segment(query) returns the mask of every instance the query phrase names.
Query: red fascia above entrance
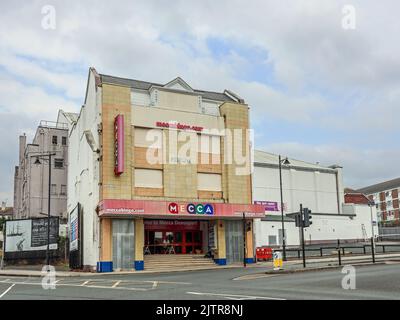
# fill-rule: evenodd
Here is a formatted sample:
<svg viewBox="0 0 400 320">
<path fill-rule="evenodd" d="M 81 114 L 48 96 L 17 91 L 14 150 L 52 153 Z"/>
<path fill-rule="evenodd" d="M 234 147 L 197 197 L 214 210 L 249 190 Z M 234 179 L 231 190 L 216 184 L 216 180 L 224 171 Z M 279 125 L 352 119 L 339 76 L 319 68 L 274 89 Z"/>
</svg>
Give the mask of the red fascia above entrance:
<svg viewBox="0 0 400 320">
<path fill-rule="evenodd" d="M 263 205 L 255 204 L 230 204 L 222 203 L 200 202 L 159 201 L 143 200 L 127 200 L 105 199 L 98 204 L 98 216 L 106 216 L 110 217 L 115 216 L 150 217 L 173 218 L 177 218 L 181 217 L 188 218 L 213 218 L 217 217 L 238 218 L 242 218 L 244 212 L 247 219 L 248 218 L 260 218 L 265 216 L 265 209 Z M 186 209 L 190 204 L 196 206 L 200 204 L 204 206 L 211 205 L 214 213 L 210 214 L 189 213 Z M 177 204 L 179 208 L 178 213 L 171 213 L 169 209 L 171 204 Z"/>
</svg>

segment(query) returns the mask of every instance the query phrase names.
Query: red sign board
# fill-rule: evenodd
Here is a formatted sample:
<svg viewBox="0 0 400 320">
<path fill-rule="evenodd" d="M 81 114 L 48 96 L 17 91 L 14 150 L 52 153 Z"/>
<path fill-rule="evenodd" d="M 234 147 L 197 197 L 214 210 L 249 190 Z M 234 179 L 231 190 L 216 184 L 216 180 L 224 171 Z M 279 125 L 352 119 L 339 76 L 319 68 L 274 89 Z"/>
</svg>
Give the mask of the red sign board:
<svg viewBox="0 0 400 320">
<path fill-rule="evenodd" d="M 98 212 L 99 216 L 117 216 L 121 215 L 126 216 L 140 216 L 175 217 L 181 216 L 184 217 L 208 218 L 217 217 L 234 217 L 241 218 L 244 212 L 247 218 L 248 217 L 260 218 L 265 216 L 264 206 L 256 204 L 237 204 L 215 203 L 197 203 L 181 202 L 173 203 L 165 201 L 139 200 L 121 200 L 107 199 L 99 202 Z"/>
<path fill-rule="evenodd" d="M 120 175 L 124 172 L 124 116 L 122 115 L 117 115 L 114 121 L 114 144 L 115 148 L 114 161 L 115 161 L 114 170 L 115 175 L 119 176 Z"/>
</svg>

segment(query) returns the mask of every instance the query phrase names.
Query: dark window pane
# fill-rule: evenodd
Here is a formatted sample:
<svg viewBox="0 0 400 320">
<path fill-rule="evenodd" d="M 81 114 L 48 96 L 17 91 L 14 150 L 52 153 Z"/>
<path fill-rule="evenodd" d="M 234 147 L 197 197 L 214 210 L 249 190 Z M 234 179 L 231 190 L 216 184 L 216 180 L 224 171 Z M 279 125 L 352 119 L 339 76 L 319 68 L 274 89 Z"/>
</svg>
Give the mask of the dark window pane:
<svg viewBox="0 0 400 320">
<path fill-rule="evenodd" d="M 186 232 L 186 242 L 192 242 L 193 238 L 192 240 L 192 232 Z"/>
<path fill-rule="evenodd" d="M 55 159 L 55 163 L 54 164 L 55 168 L 63 168 L 63 159 Z"/>
<path fill-rule="evenodd" d="M 175 249 L 175 253 L 178 254 L 182 253 L 182 247 L 180 246 L 176 246 Z"/>
<path fill-rule="evenodd" d="M 62 137 L 62 145 L 65 145 L 63 146 L 67 145 L 67 137 Z"/>
<path fill-rule="evenodd" d="M 201 242 L 201 233 L 199 232 L 195 232 L 194 235 L 194 242 L 198 242 L 197 243 Z"/>
<path fill-rule="evenodd" d="M 182 232 L 176 232 L 175 235 L 175 242 L 177 243 L 181 243 L 182 241 Z"/>
<path fill-rule="evenodd" d="M 191 246 L 186 246 L 186 254 L 193 254 L 193 247 Z"/>
<path fill-rule="evenodd" d="M 58 143 L 57 136 L 52 136 L 52 144 L 57 145 Z"/>
</svg>

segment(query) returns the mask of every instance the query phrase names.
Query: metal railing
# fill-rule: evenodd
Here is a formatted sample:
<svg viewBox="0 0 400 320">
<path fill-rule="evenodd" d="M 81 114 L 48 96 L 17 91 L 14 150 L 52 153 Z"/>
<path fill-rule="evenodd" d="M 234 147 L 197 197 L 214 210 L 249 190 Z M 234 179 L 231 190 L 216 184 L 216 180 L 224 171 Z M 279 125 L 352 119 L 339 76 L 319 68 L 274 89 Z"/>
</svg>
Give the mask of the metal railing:
<svg viewBox="0 0 400 320">
<path fill-rule="evenodd" d="M 61 123 L 53 121 L 41 120 L 40 123 L 40 127 L 52 128 L 61 129 L 68 129 L 68 124 L 66 123 Z"/>
<path fill-rule="evenodd" d="M 339 263 L 341 266 L 341 260 L 342 256 L 354 256 L 371 255 L 372 261 L 374 262 L 377 255 L 381 254 L 396 253 L 400 253 L 400 243 L 378 243 L 371 238 L 368 243 L 358 244 L 342 244 L 339 238 L 336 245 L 309 245 L 305 247 L 305 257 L 309 259 L 324 257 L 338 256 Z M 287 260 L 299 259 L 302 258 L 302 247 L 297 247 L 295 248 L 286 248 L 286 252 Z M 283 248 L 274 248 L 274 252 L 282 252 Z"/>
</svg>

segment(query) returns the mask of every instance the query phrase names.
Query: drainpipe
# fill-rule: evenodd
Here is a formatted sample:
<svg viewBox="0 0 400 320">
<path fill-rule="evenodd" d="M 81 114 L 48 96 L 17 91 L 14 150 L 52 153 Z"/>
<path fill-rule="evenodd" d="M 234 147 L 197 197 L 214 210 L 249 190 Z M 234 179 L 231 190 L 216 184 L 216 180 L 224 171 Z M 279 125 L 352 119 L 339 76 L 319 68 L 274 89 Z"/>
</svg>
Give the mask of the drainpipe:
<svg viewBox="0 0 400 320">
<path fill-rule="evenodd" d="M 340 201 L 339 188 L 338 173 L 337 169 L 335 173 L 336 181 L 336 188 L 337 202 L 338 214 L 340 214 Z"/>
<path fill-rule="evenodd" d="M 328 168 L 330 168 L 335 170 L 336 186 L 337 203 L 337 207 L 338 213 L 339 215 L 341 212 L 340 205 L 340 201 L 339 184 L 339 175 L 338 177 L 339 172 L 338 171 L 341 167 L 337 165 L 333 165 Z"/>
</svg>

